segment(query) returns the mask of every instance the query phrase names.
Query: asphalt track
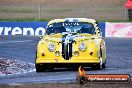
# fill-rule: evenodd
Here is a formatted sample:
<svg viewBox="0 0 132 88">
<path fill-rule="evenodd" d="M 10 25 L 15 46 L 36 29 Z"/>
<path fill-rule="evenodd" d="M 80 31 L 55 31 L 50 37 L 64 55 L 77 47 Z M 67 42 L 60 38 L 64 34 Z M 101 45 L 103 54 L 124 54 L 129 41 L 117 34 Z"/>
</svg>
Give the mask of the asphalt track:
<svg viewBox="0 0 132 88">
<path fill-rule="evenodd" d="M 4 75 L 2 74 L 0 74 L 0 84 L 7 84 L 32 83 L 54 83 L 59 82 L 63 83 L 68 82 L 75 82 L 77 71 L 67 70 L 63 70 L 61 69 L 49 72 L 37 73 L 36 74 L 34 65 L 35 59 L 35 57 L 36 47 L 39 40 L 39 37 L 31 36 L 0 36 L 0 58 L 7 60 L 5 59 L 7 59 L 11 61 L 15 61 L 20 64 L 21 62 L 22 64 L 25 63 L 30 64 L 32 68 L 27 68 L 27 71 L 23 70 L 26 72 L 20 72 L 12 74 L 5 73 Z M 102 70 L 94 70 L 88 69 L 87 73 L 90 74 L 130 74 L 132 77 L 132 39 L 122 38 L 105 38 L 106 42 L 107 52 L 107 61 L 106 68 Z M 1 71 L 3 69 L 1 68 L 0 68 Z"/>
</svg>

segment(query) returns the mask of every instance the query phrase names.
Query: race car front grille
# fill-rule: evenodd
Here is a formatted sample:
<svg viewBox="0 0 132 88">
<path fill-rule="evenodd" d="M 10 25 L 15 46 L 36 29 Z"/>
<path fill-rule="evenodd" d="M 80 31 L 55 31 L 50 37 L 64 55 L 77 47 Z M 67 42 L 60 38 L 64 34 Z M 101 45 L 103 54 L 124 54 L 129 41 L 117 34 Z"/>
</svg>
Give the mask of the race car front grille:
<svg viewBox="0 0 132 88">
<path fill-rule="evenodd" d="M 72 56 L 72 43 L 63 43 L 62 46 L 62 56 L 65 60 L 69 60 Z"/>
</svg>

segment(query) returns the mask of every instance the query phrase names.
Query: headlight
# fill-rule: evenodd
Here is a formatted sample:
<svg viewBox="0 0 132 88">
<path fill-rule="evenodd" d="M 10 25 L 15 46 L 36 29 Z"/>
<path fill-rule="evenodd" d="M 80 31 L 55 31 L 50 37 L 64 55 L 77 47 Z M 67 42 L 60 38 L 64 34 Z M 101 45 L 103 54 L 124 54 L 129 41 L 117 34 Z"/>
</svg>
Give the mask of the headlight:
<svg viewBox="0 0 132 88">
<path fill-rule="evenodd" d="M 52 52 L 55 50 L 55 45 L 53 43 L 49 43 L 48 45 L 48 49 L 51 53 Z"/>
<path fill-rule="evenodd" d="M 86 47 L 84 43 L 81 43 L 79 46 L 79 50 L 81 51 L 85 51 L 86 49 Z"/>
</svg>

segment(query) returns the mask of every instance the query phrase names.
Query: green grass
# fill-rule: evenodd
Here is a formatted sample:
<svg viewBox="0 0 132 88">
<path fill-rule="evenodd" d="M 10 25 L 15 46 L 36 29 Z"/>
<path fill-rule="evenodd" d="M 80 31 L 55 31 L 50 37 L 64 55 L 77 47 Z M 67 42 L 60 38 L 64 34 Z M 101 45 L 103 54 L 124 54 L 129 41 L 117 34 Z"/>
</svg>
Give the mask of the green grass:
<svg viewBox="0 0 132 88">
<path fill-rule="evenodd" d="M 56 18 L 45 18 L 40 20 L 37 18 L 12 18 L 8 19 L 0 18 L 0 21 L 10 21 L 14 22 L 21 21 L 49 21 L 54 19 Z M 99 22 L 132 22 L 132 20 L 125 21 L 123 20 L 107 20 L 104 19 L 100 20 L 96 20 Z M 61 17 L 59 18 L 63 18 L 65 17 Z"/>
<path fill-rule="evenodd" d="M 55 19 L 58 19 L 55 17 L 41 18 L 40 20 L 38 20 L 40 19 L 36 17 L 34 18 L 30 17 L 32 18 L 26 17 L 28 18 L 24 17 L 26 18 L 0 18 L 0 21 L 48 21 Z M 112 19 L 108 18 L 110 19 L 106 18 L 108 19 L 100 19 L 102 20 L 98 19 L 100 20 L 96 19 L 95 20 L 103 22 L 132 22 L 132 20 L 126 20 L 128 21 L 117 19 Z M 64 15 L 64 17 L 62 16 L 58 18 L 61 19 L 66 18 Z"/>
<path fill-rule="evenodd" d="M 128 21 L 122 20 L 97 20 L 99 23 L 99 21 L 102 22 L 132 22 L 132 20 L 126 20 Z"/>
</svg>

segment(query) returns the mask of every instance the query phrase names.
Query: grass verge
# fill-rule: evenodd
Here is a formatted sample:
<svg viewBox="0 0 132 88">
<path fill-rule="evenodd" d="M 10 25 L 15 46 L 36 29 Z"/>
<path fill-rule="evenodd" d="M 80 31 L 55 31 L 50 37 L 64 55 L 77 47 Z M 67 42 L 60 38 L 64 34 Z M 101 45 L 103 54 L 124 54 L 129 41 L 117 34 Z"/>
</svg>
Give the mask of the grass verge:
<svg viewBox="0 0 132 88">
<path fill-rule="evenodd" d="M 0 21 L 12 21 L 12 22 L 17 22 L 17 21 L 49 21 L 56 18 L 44 18 L 44 19 L 38 19 L 38 18 L 10 18 L 9 20 L 8 18 L 4 19 L 4 18 L 0 18 Z M 103 20 L 97 20 L 98 22 L 132 22 L 132 20 L 124 21 L 124 20 L 104 20 L 104 19 Z M 63 17 L 60 17 L 63 18 Z M 96 19 L 95 20 L 96 20 Z"/>
</svg>

